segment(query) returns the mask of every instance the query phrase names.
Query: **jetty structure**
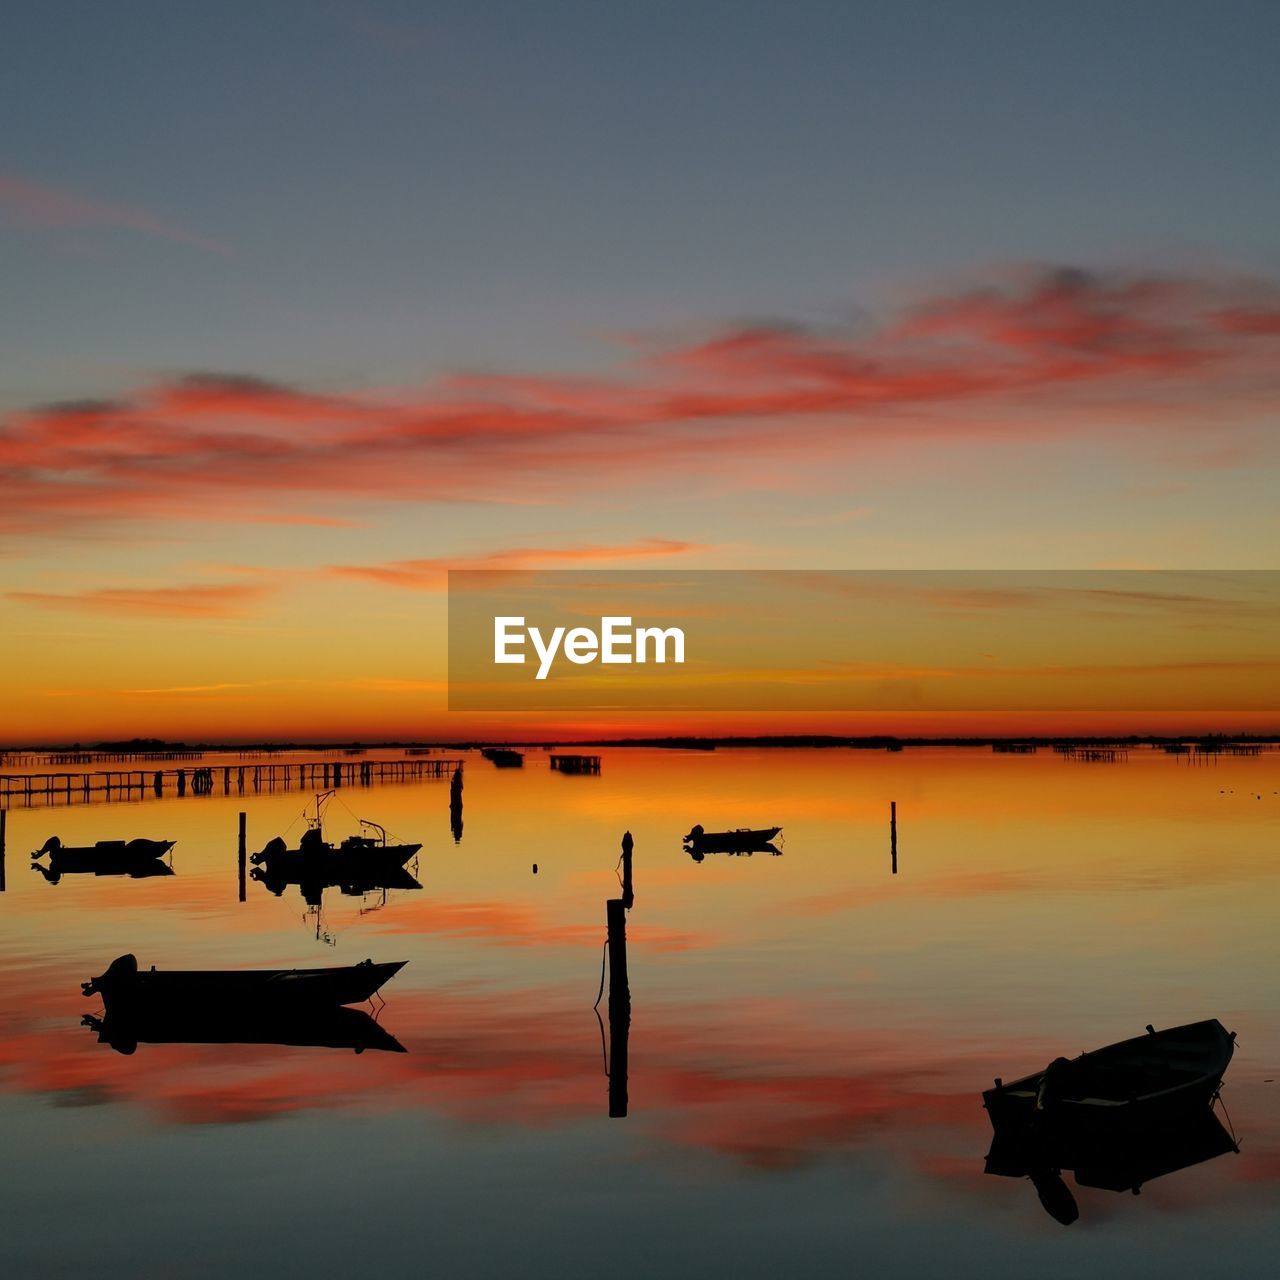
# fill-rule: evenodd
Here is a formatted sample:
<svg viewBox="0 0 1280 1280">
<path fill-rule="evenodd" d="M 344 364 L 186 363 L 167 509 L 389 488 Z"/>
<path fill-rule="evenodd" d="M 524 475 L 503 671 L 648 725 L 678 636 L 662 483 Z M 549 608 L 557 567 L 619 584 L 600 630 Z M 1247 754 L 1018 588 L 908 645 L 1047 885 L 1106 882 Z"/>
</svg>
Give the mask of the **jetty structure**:
<svg viewBox="0 0 1280 1280">
<path fill-rule="evenodd" d="M 450 780 L 464 765 L 463 759 L 432 756 L 385 759 L 322 759 L 298 761 L 269 760 L 263 763 L 152 770 L 128 769 L 0 774 L 0 807 L 84 803 L 105 799 L 138 799 L 150 794 L 160 796 L 171 790 L 181 797 L 189 791 L 196 795 L 287 790 L 294 787 L 315 790 L 318 785 L 326 789 L 391 782 L 412 782 L 435 779 Z"/>
<path fill-rule="evenodd" d="M 599 775 L 601 768 L 601 757 L 598 755 L 550 754 L 549 759 L 551 770 L 564 774 L 581 775 Z"/>
</svg>

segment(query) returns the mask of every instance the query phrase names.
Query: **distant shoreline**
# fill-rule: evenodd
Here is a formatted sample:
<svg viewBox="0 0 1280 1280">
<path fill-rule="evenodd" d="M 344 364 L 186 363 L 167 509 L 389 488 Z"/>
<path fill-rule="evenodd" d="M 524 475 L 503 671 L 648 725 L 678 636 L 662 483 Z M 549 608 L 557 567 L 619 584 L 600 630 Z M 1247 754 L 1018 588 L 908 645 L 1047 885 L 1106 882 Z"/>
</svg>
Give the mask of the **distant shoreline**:
<svg viewBox="0 0 1280 1280">
<path fill-rule="evenodd" d="M 141 755 L 175 752 L 221 753 L 280 752 L 298 750 L 377 750 L 414 749 L 471 750 L 493 745 L 529 749 L 583 746 L 611 748 L 658 748 L 676 750 L 711 750 L 719 748 L 820 749 L 853 749 L 882 750 L 913 747 L 1039 747 L 1099 745 L 1113 747 L 1170 746 L 1180 744 L 1226 745 L 1243 744 L 1264 746 L 1280 744 L 1280 730 L 1273 733 L 1190 733 L 1186 734 L 962 736 L 820 735 L 664 736 L 653 737 L 532 739 L 490 738 L 438 740 L 324 741 L 182 742 L 147 739 L 10 745 L 0 747 L 0 765 L 5 754 L 86 753 L 128 752 Z"/>
</svg>

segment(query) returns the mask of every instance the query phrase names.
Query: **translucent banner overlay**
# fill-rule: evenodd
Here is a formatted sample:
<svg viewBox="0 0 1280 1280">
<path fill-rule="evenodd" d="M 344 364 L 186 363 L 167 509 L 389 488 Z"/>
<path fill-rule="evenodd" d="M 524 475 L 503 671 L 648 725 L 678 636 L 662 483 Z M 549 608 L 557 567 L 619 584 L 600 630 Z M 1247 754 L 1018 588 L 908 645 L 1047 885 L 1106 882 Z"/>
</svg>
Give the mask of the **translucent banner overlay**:
<svg viewBox="0 0 1280 1280">
<path fill-rule="evenodd" d="M 1280 729 L 1280 571 L 535 571 L 468 570 L 449 573 L 449 708 L 461 711 L 745 711 L 794 714 L 809 712 L 1214 712 L 1242 726 L 1270 717 Z"/>
</svg>

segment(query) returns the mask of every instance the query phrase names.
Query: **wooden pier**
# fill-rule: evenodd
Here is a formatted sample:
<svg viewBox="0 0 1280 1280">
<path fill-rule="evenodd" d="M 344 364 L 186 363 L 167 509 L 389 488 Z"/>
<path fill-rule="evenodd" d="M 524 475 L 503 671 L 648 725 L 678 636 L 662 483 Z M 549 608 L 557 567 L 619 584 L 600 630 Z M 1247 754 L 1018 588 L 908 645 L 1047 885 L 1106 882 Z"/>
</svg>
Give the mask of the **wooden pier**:
<svg viewBox="0 0 1280 1280">
<path fill-rule="evenodd" d="M 435 757 L 376 760 L 322 760 L 230 765 L 154 770 L 99 770 L 88 772 L 0 774 L 0 807 L 85 803 L 95 800 L 142 799 L 148 795 L 161 796 L 170 788 L 178 795 L 208 795 L 218 791 L 224 794 L 281 790 L 338 788 L 344 785 L 367 786 L 375 782 L 413 782 L 436 779 L 451 779 L 463 766 L 463 760 Z"/>
<path fill-rule="evenodd" d="M 1117 763 L 1128 759 L 1128 748 L 1114 745 L 1095 745 L 1081 744 L 1071 746 L 1061 752 L 1066 758 L 1078 761 L 1096 763 Z"/>
<path fill-rule="evenodd" d="M 564 774 L 585 775 L 599 775 L 601 767 L 601 757 L 597 755 L 583 755 L 551 754 L 549 758 L 551 770 L 560 772 Z"/>
<path fill-rule="evenodd" d="M 1003 754 L 1035 754 L 1037 750 L 1037 744 L 1025 743 L 997 742 L 992 744 L 992 752 Z"/>
</svg>

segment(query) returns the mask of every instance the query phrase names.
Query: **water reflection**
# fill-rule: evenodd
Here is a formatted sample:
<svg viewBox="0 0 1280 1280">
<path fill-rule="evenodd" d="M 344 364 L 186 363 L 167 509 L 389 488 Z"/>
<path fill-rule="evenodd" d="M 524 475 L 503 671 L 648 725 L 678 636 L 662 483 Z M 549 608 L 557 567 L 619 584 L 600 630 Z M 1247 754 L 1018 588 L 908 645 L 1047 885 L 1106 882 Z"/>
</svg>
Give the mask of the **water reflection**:
<svg viewBox="0 0 1280 1280">
<path fill-rule="evenodd" d="M 1170 1114 L 1159 1124 L 1092 1132 L 1063 1130 L 1052 1134 L 1036 1134 L 1023 1129 L 997 1129 L 985 1165 L 986 1174 L 1030 1179 L 1046 1212 L 1066 1226 L 1079 1217 L 1079 1208 L 1060 1174 L 1070 1170 L 1079 1186 L 1137 1194 L 1147 1182 L 1240 1150 L 1238 1144 L 1211 1106 L 1192 1105 Z"/>
<path fill-rule="evenodd" d="M 97 1033 L 98 1041 L 125 1055 L 133 1054 L 139 1044 L 242 1044 L 349 1049 L 358 1054 L 368 1049 L 400 1053 L 408 1052 L 401 1043 L 365 1011 L 347 1007 L 288 1010 L 194 1007 L 146 1008 L 122 1012 L 108 1011 L 104 1016 L 84 1015 L 82 1024 Z"/>
<path fill-rule="evenodd" d="M 1277 1044 L 1270 1011 L 1277 863 L 1257 853 L 1273 844 L 1277 756 L 1221 761 L 1217 777 L 1189 774 L 1164 754 L 1136 748 L 1122 769 L 1068 769 L 1046 751 L 1037 758 L 909 748 L 901 754 L 610 751 L 607 770 L 580 789 L 531 758 L 523 770 L 477 768 L 466 781 L 468 855 L 455 849 L 443 826 L 444 786 L 383 787 L 376 794 L 380 821 L 407 834 L 433 830 L 429 893 L 283 874 L 260 862 L 243 906 L 231 894 L 233 831 L 243 808 L 258 839 L 285 831 L 308 795 L 147 799 L 152 828 L 180 837 L 178 879 L 69 881 L 53 894 L 38 877 L 17 874 L 0 901 L 0 1103 L 41 1162 L 27 1184 L 57 1180 L 77 1202 L 101 1203 L 103 1161 L 135 1161 L 137 1138 L 158 1158 L 200 1162 L 203 1196 L 159 1176 L 147 1192 L 158 1214 L 184 1232 L 217 1238 L 248 1170 L 274 1168 L 281 1212 L 302 1223 L 334 1184 L 388 1187 L 410 1166 L 457 1194 L 439 1213 L 480 1237 L 495 1203 L 536 1206 L 517 1229 L 538 1273 L 552 1270 L 569 1213 L 625 1181 L 655 1267 L 706 1241 L 705 1269 L 783 1275 L 796 1257 L 778 1224 L 795 1223 L 822 1266 L 847 1265 L 849 1248 L 893 1261 L 904 1276 L 938 1274 L 940 1250 L 964 1277 L 986 1274 L 995 1249 L 1018 1274 L 1059 1274 L 1066 1244 L 1074 1268 L 1104 1270 L 1154 1253 L 1164 1275 L 1211 1275 L 1227 1218 L 1247 1233 L 1264 1228 L 1280 1168 L 1280 1134 L 1269 1106 Z M 1207 1008 L 1230 1008 L 1245 1044 L 1232 1069 L 1231 1116 L 1249 1138 L 1240 1157 L 1187 1169 L 1223 1149 L 1223 1130 L 1207 1107 L 1169 1125 L 1067 1145 L 1003 1129 L 990 1140 L 989 1173 L 1037 1179 L 1019 1190 L 982 1172 L 990 1130 L 972 1083 L 1107 1039 L 1088 1029 L 1121 1024 L 1138 1008 L 1160 1025 L 1185 1020 L 1188 992 Z M 117 1007 L 82 1031 L 76 982 L 128 945 L 190 969 L 315 963 L 319 949 L 296 917 L 318 897 L 341 930 L 334 963 L 381 952 L 413 961 L 394 984 L 392 1031 L 408 1053 L 353 1054 L 375 1034 L 352 1009 L 301 1018 L 244 1014 L 242 1004 L 190 998 L 130 1024 Z M 676 850 L 692 819 L 767 830 L 784 796 L 787 834 L 805 854 L 741 867 L 694 866 Z M 111 811 L 9 814 L 9 843 L 26 855 L 56 823 L 67 845 L 92 846 Z M 599 1047 L 584 1010 L 608 946 L 599 929 L 637 889 L 613 842 L 627 815 L 645 895 L 639 916 L 623 907 L 600 997 Z M 1065 1218 L 1063 1187 L 1087 1224 L 1123 1201 L 1091 1187 L 1143 1187 L 1143 1200 L 1099 1231 L 1064 1240 L 1034 1201 L 1038 1192 Z M 17 1187 L 10 1237 L 14 1275 L 53 1237 Z M 417 1179 L 388 1247 L 417 1265 L 422 1230 Z M 892 877 L 894 798 L 910 820 L 906 875 Z M 351 928 L 362 905 L 388 892 L 390 909 Z M 87 1270 L 70 1239 L 54 1249 L 65 1270 Z M 65 1106 L 87 1101 L 67 1142 Z M 635 1014 L 628 969 L 644 962 Z M 1158 1223 L 1178 1213 L 1177 1248 Z"/>
<path fill-rule="evenodd" d="M 121 876 L 136 879 L 172 876 L 176 873 L 170 864 L 153 859 L 142 860 L 97 858 L 84 860 L 71 853 L 53 855 L 47 866 L 39 862 L 33 862 L 30 868 L 41 874 L 48 883 L 57 885 L 65 875 Z"/>
</svg>

